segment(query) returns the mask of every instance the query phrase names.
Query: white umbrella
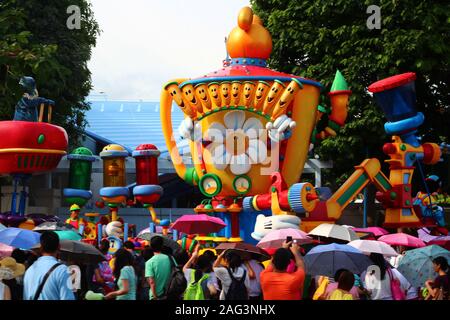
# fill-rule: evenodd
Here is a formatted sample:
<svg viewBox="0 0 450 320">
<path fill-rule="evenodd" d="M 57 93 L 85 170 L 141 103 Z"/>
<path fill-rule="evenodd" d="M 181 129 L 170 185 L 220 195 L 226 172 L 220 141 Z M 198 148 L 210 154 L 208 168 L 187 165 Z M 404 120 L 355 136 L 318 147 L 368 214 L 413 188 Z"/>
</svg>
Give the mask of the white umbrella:
<svg viewBox="0 0 450 320">
<path fill-rule="evenodd" d="M 398 256 L 398 253 L 389 245 L 385 243 L 380 241 L 368 240 L 355 240 L 350 242 L 347 244 L 361 251 L 366 254 L 374 253 L 378 253 L 383 255 L 386 256 Z"/>
<path fill-rule="evenodd" d="M 351 242 L 349 241 L 358 240 L 359 238 L 353 230 L 349 228 L 340 225 L 324 223 L 318 226 L 308 233 L 308 234 L 313 236 L 331 238 Z"/>
</svg>

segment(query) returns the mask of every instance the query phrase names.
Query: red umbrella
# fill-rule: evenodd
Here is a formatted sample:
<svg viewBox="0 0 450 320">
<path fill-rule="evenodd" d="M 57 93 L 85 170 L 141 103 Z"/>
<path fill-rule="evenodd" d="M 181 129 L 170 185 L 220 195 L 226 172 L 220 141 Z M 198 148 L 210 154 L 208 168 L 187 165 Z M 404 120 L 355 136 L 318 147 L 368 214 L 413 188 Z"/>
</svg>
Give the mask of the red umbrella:
<svg viewBox="0 0 450 320">
<path fill-rule="evenodd" d="M 224 228 L 226 225 L 220 218 L 208 216 L 207 214 L 195 214 L 193 215 L 185 215 L 176 220 L 174 224 L 172 225 L 172 229 L 182 232 L 186 234 L 205 234 L 217 232 Z"/>
<path fill-rule="evenodd" d="M 419 248 L 424 247 L 426 246 L 424 242 L 420 239 L 410 235 L 403 233 L 397 233 L 395 234 L 391 234 L 385 235 L 379 238 L 378 241 L 381 241 L 394 246 L 399 246 L 410 247 Z"/>
</svg>

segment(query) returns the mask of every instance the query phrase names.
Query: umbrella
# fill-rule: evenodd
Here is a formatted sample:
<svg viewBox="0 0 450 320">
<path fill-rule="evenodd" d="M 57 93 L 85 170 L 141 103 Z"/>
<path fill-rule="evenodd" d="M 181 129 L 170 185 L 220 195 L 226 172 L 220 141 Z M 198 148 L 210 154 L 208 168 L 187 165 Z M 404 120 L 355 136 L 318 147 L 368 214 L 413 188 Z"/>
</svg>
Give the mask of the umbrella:
<svg viewBox="0 0 450 320">
<path fill-rule="evenodd" d="M 347 244 L 361 251 L 366 254 L 374 253 L 378 253 L 383 255 L 386 256 L 397 256 L 398 254 L 391 246 L 385 243 L 380 241 L 370 240 L 354 240 Z"/>
<path fill-rule="evenodd" d="M 340 244 L 332 243 L 334 244 L 323 245 L 319 245 L 309 251 L 304 258 L 307 268 L 307 273 L 313 276 L 320 275 L 331 277 L 333 277 L 338 269 L 346 269 L 355 274 L 360 274 L 368 269 L 368 267 L 374 263 L 371 260 L 359 250 L 349 245 Z"/>
<path fill-rule="evenodd" d="M 292 237 L 292 239 L 297 241 L 298 244 L 312 243 L 313 240 L 304 232 L 298 229 L 290 228 L 285 229 L 273 230 L 261 239 L 257 245 L 258 247 L 266 249 L 271 248 L 280 248 L 288 236 Z"/>
<path fill-rule="evenodd" d="M 432 241 L 428 242 L 428 245 L 437 245 L 442 247 L 447 250 L 450 250 L 450 240 L 440 239 L 436 239 L 434 240 L 430 240 Z"/>
<path fill-rule="evenodd" d="M 148 227 L 144 229 L 140 230 L 137 236 L 138 237 L 142 234 L 146 233 L 150 233 L 150 228 Z M 162 233 L 163 229 L 161 226 L 155 226 L 155 230 L 156 232 L 154 233 Z M 171 227 L 167 230 L 168 232 L 166 233 L 172 233 L 172 227 Z"/>
<path fill-rule="evenodd" d="M 0 231 L 1 231 L 7 228 L 7 227 L 0 223 Z"/>
<path fill-rule="evenodd" d="M 35 245 L 40 242 L 40 234 L 32 231 L 19 228 L 10 227 L 0 231 L 0 243 L 2 243 L 16 248 L 25 249 L 29 249 Z"/>
<path fill-rule="evenodd" d="M 450 251 L 446 250 L 439 246 L 433 245 L 424 247 L 407 251 L 399 264 L 397 270 L 404 275 L 405 278 L 415 287 L 423 286 L 425 281 L 429 279 L 433 279 L 438 276 L 434 271 L 432 264 L 433 259 L 439 256 L 443 256 L 450 262 Z"/>
<path fill-rule="evenodd" d="M 148 227 L 139 232 L 137 236 L 138 237 L 143 234 L 148 233 L 150 233 L 150 228 Z M 163 227 L 159 225 L 158 224 L 155 228 L 156 233 L 157 233 L 161 234 L 163 231 Z M 172 233 L 172 229 L 171 226 L 168 230 L 168 234 L 170 234 Z"/>
<path fill-rule="evenodd" d="M 32 230 L 38 232 L 49 231 L 58 231 L 75 230 L 75 229 L 72 225 L 62 222 L 45 222 L 37 226 Z"/>
<path fill-rule="evenodd" d="M 219 218 L 210 216 L 206 214 L 196 214 L 192 215 L 185 215 L 176 220 L 171 228 L 187 234 L 205 234 L 217 232 L 224 228 L 227 225 Z"/>
<path fill-rule="evenodd" d="M 14 249 L 13 247 L 0 243 L 0 257 L 7 257 L 11 256 L 11 254 Z"/>
<path fill-rule="evenodd" d="M 248 258 L 251 254 L 257 255 L 259 261 L 265 261 L 270 259 L 271 257 L 265 250 L 253 245 L 241 242 L 235 242 L 233 243 L 222 243 L 218 245 L 215 249 L 218 254 L 225 250 L 233 250 L 235 251 L 244 259 Z"/>
<path fill-rule="evenodd" d="M 61 240 L 60 243 L 60 253 L 59 257 L 62 261 L 71 262 L 77 264 L 96 264 L 102 261 L 106 260 L 106 258 L 97 248 L 90 244 L 79 241 L 67 240 Z M 33 250 L 37 250 L 41 247 L 38 245 L 32 248 Z"/>
<path fill-rule="evenodd" d="M 82 238 L 82 236 L 78 233 L 74 231 L 70 230 L 65 230 L 67 231 L 55 231 L 55 232 L 58 236 L 60 240 L 69 240 L 80 241 Z"/>
<path fill-rule="evenodd" d="M 307 234 L 318 237 L 322 237 L 340 240 L 349 242 L 355 240 L 359 239 L 355 232 L 350 228 L 345 227 L 340 225 L 324 223 L 318 226 Z"/>
<path fill-rule="evenodd" d="M 384 229 L 380 227 L 369 227 L 365 228 L 353 228 L 353 231 L 358 232 L 367 233 L 371 233 L 376 237 L 378 237 L 389 234 L 389 232 Z"/>
<path fill-rule="evenodd" d="M 425 247 L 425 243 L 420 239 L 410 235 L 403 233 L 396 233 L 394 234 L 390 234 L 383 236 L 378 239 L 378 241 L 381 241 L 393 246 L 397 246 L 412 247 L 416 248 Z"/>
<path fill-rule="evenodd" d="M 433 241 L 450 241 L 450 236 L 437 236 L 431 235 L 430 231 L 426 228 L 422 228 L 418 230 L 418 235 L 419 239 L 420 239 L 426 243 L 429 243 Z"/>
<path fill-rule="evenodd" d="M 163 238 L 163 245 L 173 250 L 171 251 L 174 253 L 181 250 L 181 247 L 177 242 L 170 238 L 157 233 L 152 233 L 148 232 L 146 233 L 142 233 L 136 237 L 147 241 L 151 241 L 152 238 L 156 236 L 159 236 Z"/>
</svg>

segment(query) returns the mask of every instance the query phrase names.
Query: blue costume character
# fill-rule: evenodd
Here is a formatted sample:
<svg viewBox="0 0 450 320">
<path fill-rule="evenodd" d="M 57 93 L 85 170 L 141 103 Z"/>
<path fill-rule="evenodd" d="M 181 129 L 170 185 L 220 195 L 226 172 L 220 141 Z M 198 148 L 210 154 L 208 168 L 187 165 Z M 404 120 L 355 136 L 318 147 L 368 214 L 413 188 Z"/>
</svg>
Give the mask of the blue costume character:
<svg viewBox="0 0 450 320">
<path fill-rule="evenodd" d="M 420 190 L 416 196 L 413 203 L 415 205 L 419 205 L 421 208 L 423 217 L 428 217 L 432 218 L 436 221 L 437 225 L 441 227 L 445 227 L 446 225 L 444 217 L 444 212 L 443 208 L 437 205 L 436 192 L 440 186 L 440 180 L 438 176 L 433 175 L 424 180 L 427 185 L 428 190 Z"/>
<path fill-rule="evenodd" d="M 54 101 L 39 97 L 35 81 L 32 77 L 25 76 L 20 79 L 19 84 L 24 88 L 25 92 L 21 98 L 16 105 L 15 110 L 14 119 L 12 120 L 19 121 L 23 121 L 38 122 L 38 113 L 37 109 L 39 105 L 43 103 L 46 104 L 54 105 Z"/>
</svg>

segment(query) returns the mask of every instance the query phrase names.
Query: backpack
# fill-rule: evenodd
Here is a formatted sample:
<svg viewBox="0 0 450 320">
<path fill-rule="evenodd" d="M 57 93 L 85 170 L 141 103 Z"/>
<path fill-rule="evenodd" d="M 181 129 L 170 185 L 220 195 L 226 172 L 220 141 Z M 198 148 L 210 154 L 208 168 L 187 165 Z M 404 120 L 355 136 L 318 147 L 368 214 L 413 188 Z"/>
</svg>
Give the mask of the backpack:
<svg viewBox="0 0 450 320">
<path fill-rule="evenodd" d="M 231 279 L 231 283 L 229 288 L 225 296 L 225 300 L 248 300 L 248 294 L 246 286 L 245 285 L 246 271 L 244 268 L 244 273 L 241 279 L 239 280 L 236 279 L 229 268 L 226 268 Z"/>
<path fill-rule="evenodd" d="M 191 281 L 188 285 L 185 292 L 184 293 L 183 299 L 186 300 L 206 300 L 204 291 L 203 286 L 203 282 L 207 280 L 209 278 L 209 274 L 203 274 L 203 275 L 196 283 L 195 280 L 195 270 L 192 270 L 191 275 Z"/>
<path fill-rule="evenodd" d="M 168 300 L 181 300 L 182 297 L 187 287 L 187 281 L 181 268 L 181 267 L 175 265 L 172 257 L 168 255 L 171 265 L 172 269 L 171 274 L 169 277 L 164 298 Z"/>
<path fill-rule="evenodd" d="M 390 281 L 391 292 L 393 300 L 406 300 L 406 295 L 404 291 L 401 287 L 400 281 L 394 277 L 391 269 L 390 268 L 386 268 L 388 269 L 386 270 L 389 275 Z"/>
</svg>

